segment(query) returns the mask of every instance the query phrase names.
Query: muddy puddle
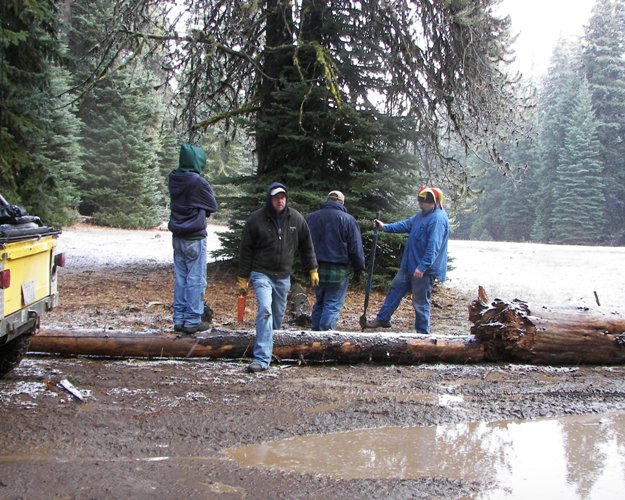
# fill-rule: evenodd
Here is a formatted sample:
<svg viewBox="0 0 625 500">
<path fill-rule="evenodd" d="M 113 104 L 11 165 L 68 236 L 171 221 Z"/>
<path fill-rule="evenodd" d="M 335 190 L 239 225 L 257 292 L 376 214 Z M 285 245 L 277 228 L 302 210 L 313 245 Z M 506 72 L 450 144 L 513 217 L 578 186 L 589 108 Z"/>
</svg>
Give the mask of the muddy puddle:
<svg viewBox="0 0 625 500">
<path fill-rule="evenodd" d="M 506 498 L 537 498 L 602 499 L 621 498 L 625 489 L 625 412 L 604 415 L 575 416 L 527 421 L 494 421 L 407 428 L 389 427 L 360 430 L 334 434 L 304 436 L 225 450 L 226 455 L 243 466 L 328 476 L 335 479 L 413 479 L 435 477 L 459 480 L 478 480 L 489 486 L 477 498 L 485 499 Z"/>
</svg>

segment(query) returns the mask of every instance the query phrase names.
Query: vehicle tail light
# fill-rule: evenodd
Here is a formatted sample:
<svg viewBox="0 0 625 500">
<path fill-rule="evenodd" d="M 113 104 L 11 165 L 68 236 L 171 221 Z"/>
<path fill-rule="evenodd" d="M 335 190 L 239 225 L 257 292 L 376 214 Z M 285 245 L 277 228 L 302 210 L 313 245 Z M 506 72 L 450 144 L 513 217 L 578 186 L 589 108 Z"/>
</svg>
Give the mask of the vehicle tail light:
<svg viewBox="0 0 625 500">
<path fill-rule="evenodd" d="M 11 270 L 2 270 L 4 271 L 0 271 L 0 288 L 2 289 L 6 289 L 10 287 L 11 278 L 10 271 Z"/>
<path fill-rule="evenodd" d="M 65 252 L 57 254 L 54 257 L 54 264 L 59 267 L 65 267 Z"/>
</svg>

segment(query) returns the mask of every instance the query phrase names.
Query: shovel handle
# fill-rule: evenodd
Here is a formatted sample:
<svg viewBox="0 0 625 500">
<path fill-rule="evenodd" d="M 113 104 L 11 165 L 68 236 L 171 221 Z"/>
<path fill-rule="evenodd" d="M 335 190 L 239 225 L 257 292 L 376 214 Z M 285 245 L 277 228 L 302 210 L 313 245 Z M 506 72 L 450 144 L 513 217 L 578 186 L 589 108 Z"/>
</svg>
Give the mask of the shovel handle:
<svg viewBox="0 0 625 500">
<path fill-rule="evenodd" d="M 366 318 L 366 314 L 368 307 L 370 291 L 372 286 L 372 278 L 375 260 L 375 256 L 377 245 L 378 231 L 378 227 L 374 225 L 370 260 L 367 279 L 365 290 L 365 296 L 363 318 L 367 319 Z M 376 219 L 379 219 L 380 215 L 380 211 L 378 211 L 376 215 Z"/>
</svg>

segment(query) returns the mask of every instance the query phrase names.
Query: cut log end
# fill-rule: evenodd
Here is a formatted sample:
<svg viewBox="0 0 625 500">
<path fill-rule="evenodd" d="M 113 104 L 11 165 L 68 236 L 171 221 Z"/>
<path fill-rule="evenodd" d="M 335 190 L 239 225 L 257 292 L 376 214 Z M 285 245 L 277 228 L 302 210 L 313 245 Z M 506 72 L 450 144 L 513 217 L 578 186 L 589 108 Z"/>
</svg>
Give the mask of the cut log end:
<svg viewBox="0 0 625 500">
<path fill-rule="evenodd" d="M 486 359 L 495 361 L 506 360 L 539 364 L 620 364 L 625 362 L 625 319 L 622 314 L 614 313 L 607 314 L 600 310 L 593 310 L 587 307 L 563 306 L 558 307 L 542 306 L 532 309 L 527 302 L 518 299 L 508 302 L 496 298 L 488 305 L 485 290 L 480 287 L 477 299 L 470 305 L 469 316 L 472 323 L 471 332 L 483 345 Z"/>
</svg>

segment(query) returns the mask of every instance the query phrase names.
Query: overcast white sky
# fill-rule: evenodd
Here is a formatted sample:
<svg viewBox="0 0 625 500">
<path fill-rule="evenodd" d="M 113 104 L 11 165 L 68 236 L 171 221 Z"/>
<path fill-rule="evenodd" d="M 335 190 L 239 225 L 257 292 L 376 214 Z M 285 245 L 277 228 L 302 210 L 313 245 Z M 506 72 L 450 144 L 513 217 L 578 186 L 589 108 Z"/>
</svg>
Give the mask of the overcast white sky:
<svg viewBox="0 0 625 500">
<path fill-rule="evenodd" d="M 503 0 L 497 12 L 511 16 L 513 34 L 518 34 L 517 42 L 514 46 L 517 54 L 515 64 L 518 69 L 527 75 L 531 74 L 536 77 L 542 77 L 548 68 L 550 58 L 556 42 L 559 38 L 573 39 L 583 34 L 583 29 L 589 18 L 596 0 Z"/>
</svg>

